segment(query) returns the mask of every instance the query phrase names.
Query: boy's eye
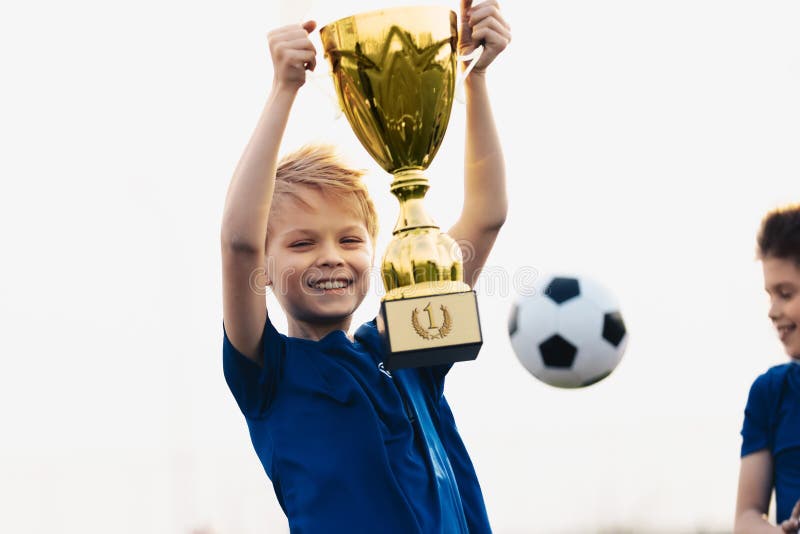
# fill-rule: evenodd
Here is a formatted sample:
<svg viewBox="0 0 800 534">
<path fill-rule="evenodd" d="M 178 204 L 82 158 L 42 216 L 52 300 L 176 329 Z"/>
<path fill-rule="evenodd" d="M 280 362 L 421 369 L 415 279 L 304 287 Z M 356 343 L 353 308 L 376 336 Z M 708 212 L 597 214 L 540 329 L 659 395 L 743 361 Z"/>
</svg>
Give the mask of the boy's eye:
<svg viewBox="0 0 800 534">
<path fill-rule="evenodd" d="M 312 243 L 309 241 L 299 241 L 289 245 L 291 249 L 292 248 L 296 248 L 310 245 Z"/>
<path fill-rule="evenodd" d="M 359 238 L 353 237 L 343 238 L 342 241 L 344 243 L 359 243 L 363 241 Z"/>
</svg>

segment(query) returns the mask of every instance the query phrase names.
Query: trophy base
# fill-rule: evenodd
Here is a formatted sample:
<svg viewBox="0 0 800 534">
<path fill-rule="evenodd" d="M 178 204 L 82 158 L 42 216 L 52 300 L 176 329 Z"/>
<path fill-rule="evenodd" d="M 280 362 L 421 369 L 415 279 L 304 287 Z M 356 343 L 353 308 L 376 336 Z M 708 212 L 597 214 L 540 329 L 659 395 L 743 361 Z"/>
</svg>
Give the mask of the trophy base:
<svg viewBox="0 0 800 534">
<path fill-rule="evenodd" d="M 475 359 L 482 345 L 482 336 L 475 291 L 467 291 L 386 301 L 382 302 L 377 324 L 387 350 L 383 364 L 388 370 L 446 364 Z"/>
</svg>

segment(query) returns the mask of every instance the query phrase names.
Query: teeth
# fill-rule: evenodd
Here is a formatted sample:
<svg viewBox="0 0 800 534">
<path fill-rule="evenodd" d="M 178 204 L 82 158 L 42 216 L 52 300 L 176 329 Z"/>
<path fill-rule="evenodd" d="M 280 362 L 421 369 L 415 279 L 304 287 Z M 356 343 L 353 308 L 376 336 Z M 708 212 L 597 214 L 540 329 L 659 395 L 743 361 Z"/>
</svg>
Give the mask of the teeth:
<svg viewBox="0 0 800 534">
<path fill-rule="evenodd" d="M 347 286 L 347 282 L 337 281 L 326 281 L 324 282 L 320 282 L 312 286 L 318 289 L 334 289 L 343 288 Z"/>
</svg>

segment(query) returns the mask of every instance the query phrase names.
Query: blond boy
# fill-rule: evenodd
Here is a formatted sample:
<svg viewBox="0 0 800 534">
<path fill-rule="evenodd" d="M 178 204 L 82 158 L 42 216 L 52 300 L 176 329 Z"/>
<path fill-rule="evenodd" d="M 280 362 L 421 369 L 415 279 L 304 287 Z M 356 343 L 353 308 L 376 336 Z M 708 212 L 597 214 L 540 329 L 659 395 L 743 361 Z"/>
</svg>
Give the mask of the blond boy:
<svg viewBox="0 0 800 534">
<path fill-rule="evenodd" d="M 307 35 L 317 26 L 311 21 L 271 31 L 269 39 L 275 75 L 268 101 L 229 185 L 221 229 L 223 280 L 223 356 L 226 381 L 247 421 L 252 441 L 293 533 L 378 532 L 382 533 L 491 532 L 477 477 L 442 391 L 449 365 L 387 372 L 382 365 L 383 348 L 374 320 L 349 333 L 353 314 L 367 293 L 378 226 L 374 208 L 357 172 L 340 163 L 331 147 L 309 146 L 278 161 L 279 146 L 297 92 L 305 81 L 305 70 L 314 70 L 316 52 Z M 472 284 L 485 262 L 507 213 L 504 164 L 487 94 L 486 69 L 510 41 L 510 32 L 495 0 L 472 7 L 470 1 L 462 0 L 460 52 L 466 54 L 482 42 L 486 49 L 466 83 L 467 123 L 463 212 L 448 234 L 471 247 L 464 261 L 465 282 Z M 260 274 L 287 315 L 288 334 L 278 333 L 269 319 L 263 293 L 253 288 Z"/>
</svg>

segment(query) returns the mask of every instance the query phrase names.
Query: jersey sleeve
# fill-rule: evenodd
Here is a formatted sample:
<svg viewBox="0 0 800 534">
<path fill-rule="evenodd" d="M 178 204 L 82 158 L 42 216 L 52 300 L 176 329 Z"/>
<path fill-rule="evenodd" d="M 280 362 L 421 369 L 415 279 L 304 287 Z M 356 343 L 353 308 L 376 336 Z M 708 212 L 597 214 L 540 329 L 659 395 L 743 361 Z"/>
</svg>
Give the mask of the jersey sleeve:
<svg viewBox="0 0 800 534">
<path fill-rule="evenodd" d="M 286 348 L 286 339 L 278 333 L 267 316 L 262 336 L 263 342 L 263 367 L 245 356 L 232 344 L 227 335 L 223 320 L 223 369 L 226 382 L 243 414 L 248 418 L 259 418 L 264 416 L 268 410 L 275 393 Z"/>
<path fill-rule="evenodd" d="M 741 457 L 763 449 L 771 448 L 769 416 L 769 391 L 768 374 L 763 374 L 757 378 L 751 386 L 745 410 L 743 426 L 741 432 L 742 438 Z"/>
</svg>

